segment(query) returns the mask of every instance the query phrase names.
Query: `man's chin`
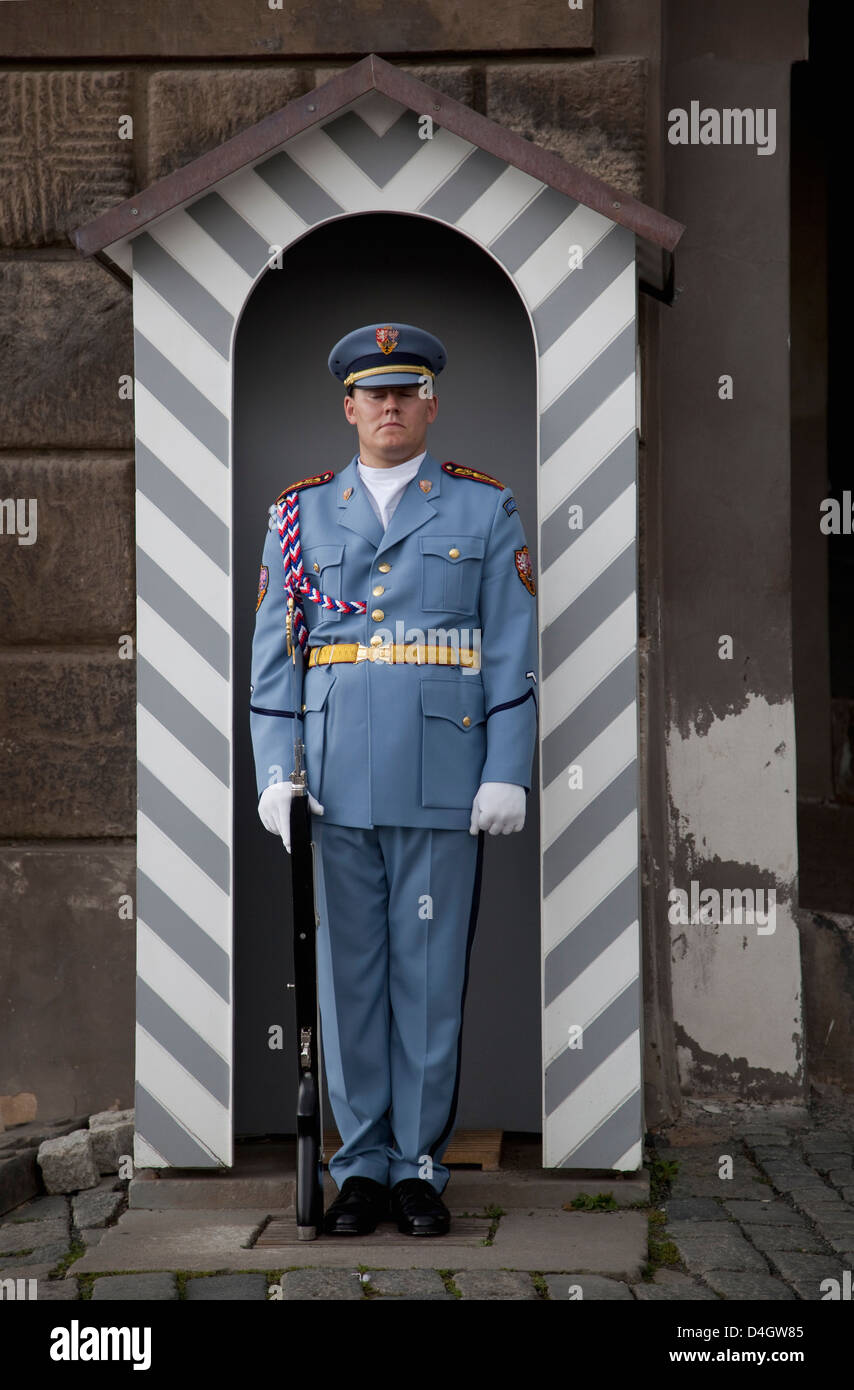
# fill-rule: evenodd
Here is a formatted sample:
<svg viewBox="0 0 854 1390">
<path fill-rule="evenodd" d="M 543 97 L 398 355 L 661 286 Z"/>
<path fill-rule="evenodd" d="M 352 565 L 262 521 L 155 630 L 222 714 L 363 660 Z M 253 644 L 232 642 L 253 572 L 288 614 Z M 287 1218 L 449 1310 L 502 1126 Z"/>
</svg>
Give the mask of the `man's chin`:
<svg viewBox="0 0 854 1390">
<path fill-rule="evenodd" d="M 392 462 L 404 461 L 418 451 L 410 442 L 399 438 L 396 431 L 390 431 L 386 436 L 385 432 L 374 445 L 374 452 L 385 461 Z"/>
</svg>

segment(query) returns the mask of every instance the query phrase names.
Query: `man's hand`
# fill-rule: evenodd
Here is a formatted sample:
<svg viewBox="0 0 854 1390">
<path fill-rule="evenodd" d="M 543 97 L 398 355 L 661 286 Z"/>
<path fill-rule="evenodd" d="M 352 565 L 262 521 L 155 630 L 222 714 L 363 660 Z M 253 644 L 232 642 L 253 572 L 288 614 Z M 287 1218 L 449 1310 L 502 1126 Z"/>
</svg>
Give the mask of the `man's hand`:
<svg viewBox="0 0 854 1390">
<path fill-rule="evenodd" d="M 514 833 L 522 829 L 525 821 L 526 803 L 525 789 L 521 785 L 493 782 L 481 783 L 473 803 L 470 833 L 475 835 L 482 829 L 493 835 Z"/>
<path fill-rule="evenodd" d="M 280 835 L 287 852 L 291 852 L 290 837 L 290 806 L 294 788 L 290 781 L 284 780 L 265 788 L 259 800 L 258 811 L 262 823 L 269 832 Z M 324 809 L 309 792 L 309 810 L 314 814 L 323 815 Z"/>
</svg>

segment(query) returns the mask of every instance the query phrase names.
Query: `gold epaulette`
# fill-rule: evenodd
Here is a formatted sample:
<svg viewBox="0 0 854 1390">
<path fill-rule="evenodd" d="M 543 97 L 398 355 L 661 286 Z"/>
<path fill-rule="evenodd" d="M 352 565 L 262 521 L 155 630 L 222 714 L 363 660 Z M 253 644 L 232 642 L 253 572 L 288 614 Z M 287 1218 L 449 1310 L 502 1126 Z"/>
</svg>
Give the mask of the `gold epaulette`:
<svg viewBox="0 0 854 1390">
<path fill-rule="evenodd" d="M 331 481 L 335 475 L 333 470 L 328 470 L 320 474 L 312 475 L 298 481 L 284 489 L 277 499 L 277 503 L 282 501 L 288 494 L 298 490 L 327 483 Z"/>
<path fill-rule="evenodd" d="M 505 485 L 487 473 L 472 469 L 449 461 L 442 464 L 442 469 L 452 477 L 468 479 L 493 486 L 500 490 L 504 490 Z"/>
</svg>

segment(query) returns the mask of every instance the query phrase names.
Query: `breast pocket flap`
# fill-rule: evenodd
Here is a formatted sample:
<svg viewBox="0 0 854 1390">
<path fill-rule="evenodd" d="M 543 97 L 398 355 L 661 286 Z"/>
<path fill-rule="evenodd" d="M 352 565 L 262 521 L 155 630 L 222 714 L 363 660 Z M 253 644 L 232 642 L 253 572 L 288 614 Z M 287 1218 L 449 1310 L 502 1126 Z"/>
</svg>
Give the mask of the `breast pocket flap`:
<svg viewBox="0 0 854 1390">
<path fill-rule="evenodd" d="M 485 549 L 485 542 L 482 536 L 428 536 L 419 537 L 421 553 L 438 556 L 453 564 L 469 559 L 479 559 L 483 557 Z"/>
<path fill-rule="evenodd" d="M 321 574 L 327 567 L 341 565 L 345 548 L 343 544 L 328 544 L 326 545 L 314 546 L 303 551 L 304 565 L 306 574 L 310 577 Z"/>
</svg>

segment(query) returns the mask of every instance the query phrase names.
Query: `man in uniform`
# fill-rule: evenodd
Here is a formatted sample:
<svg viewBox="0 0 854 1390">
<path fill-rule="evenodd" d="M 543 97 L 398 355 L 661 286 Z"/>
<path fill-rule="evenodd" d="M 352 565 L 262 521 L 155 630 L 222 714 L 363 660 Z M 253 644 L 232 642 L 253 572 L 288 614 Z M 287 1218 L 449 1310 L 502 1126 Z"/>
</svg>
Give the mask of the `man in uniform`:
<svg viewBox="0 0 854 1390">
<path fill-rule="evenodd" d="M 450 1218 L 440 1195 L 450 1176 L 441 1160 L 453 1129 L 458 1097 L 463 1009 L 479 895 L 484 836 L 522 829 L 537 735 L 535 577 L 514 497 L 496 478 L 457 463 L 439 463 L 426 448 L 426 433 L 438 410 L 435 380 L 447 360 L 441 341 L 421 329 L 401 323 L 367 325 L 344 336 L 329 354 L 329 370 L 345 385 L 344 414 L 357 429 L 359 450 L 342 472 L 323 471 L 289 485 L 271 509 L 256 608 L 250 715 L 261 821 L 288 848 L 294 718 L 301 721 L 316 856 L 318 984 L 327 1085 L 342 1144 L 328 1168 L 340 1191 L 325 1217 L 325 1232 L 365 1234 L 390 1215 L 407 1234 L 444 1235 Z M 297 632 L 306 664 L 300 709 L 295 710 L 285 638 L 288 585 L 298 607 Z"/>
</svg>

